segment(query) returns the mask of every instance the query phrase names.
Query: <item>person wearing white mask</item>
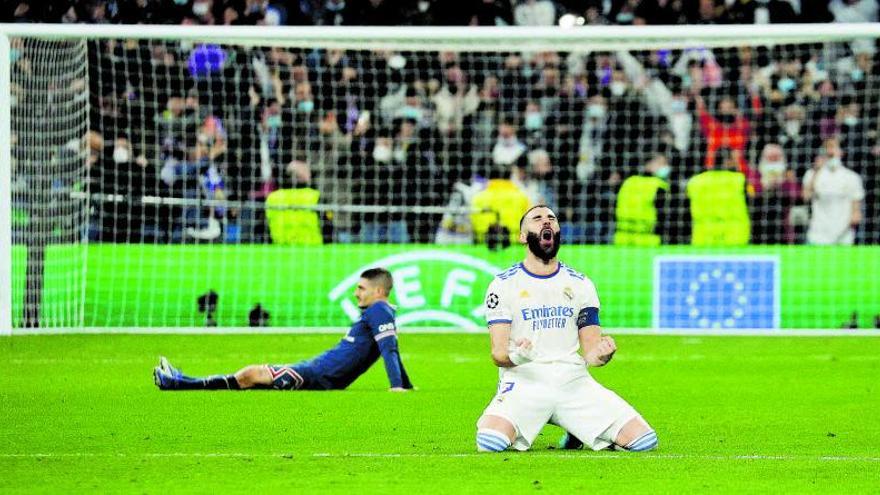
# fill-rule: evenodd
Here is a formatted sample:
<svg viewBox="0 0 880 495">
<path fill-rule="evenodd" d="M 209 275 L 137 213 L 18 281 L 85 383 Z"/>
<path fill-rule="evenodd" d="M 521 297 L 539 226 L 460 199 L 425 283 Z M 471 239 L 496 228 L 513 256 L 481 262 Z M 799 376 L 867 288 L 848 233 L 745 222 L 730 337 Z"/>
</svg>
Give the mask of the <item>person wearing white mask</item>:
<svg viewBox="0 0 880 495">
<path fill-rule="evenodd" d="M 497 166 L 508 166 L 513 164 L 522 154 L 526 152 L 526 146 L 516 137 L 516 128 L 511 120 L 505 120 L 498 126 L 498 139 L 492 151 L 493 163 Z"/>
<path fill-rule="evenodd" d="M 803 199 L 811 202 L 811 215 L 807 236 L 808 244 L 828 245 L 832 244 L 845 245 L 853 245 L 855 238 L 855 229 L 862 221 L 862 203 L 865 193 L 861 177 L 851 170 L 843 166 L 841 146 L 837 138 L 829 138 L 824 141 L 822 150 L 815 159 L 813 168 L 807 171 L 803 179 Z"/>
<path fill-rule="evenodd" d="M 793 172 L 788 169 L 785 154 L 782 147 L 776 143 L 768 143 L 763 148 L 758 168 L 760 175 L 761 189 L 753 201 L 752 242 L 760 244 L 792 244 L 795 239 L 795 231 L 791 219 L 791 210 L 799 201 L 801 194 L 801 189 Z"/>
</svg>

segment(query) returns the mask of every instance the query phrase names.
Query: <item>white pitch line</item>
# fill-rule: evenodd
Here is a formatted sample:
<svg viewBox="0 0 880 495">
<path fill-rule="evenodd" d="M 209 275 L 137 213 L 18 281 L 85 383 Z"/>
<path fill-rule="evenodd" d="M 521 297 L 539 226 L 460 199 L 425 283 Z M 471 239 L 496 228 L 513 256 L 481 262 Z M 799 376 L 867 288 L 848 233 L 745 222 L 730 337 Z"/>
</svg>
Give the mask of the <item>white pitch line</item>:
<svg viewBox="0 0 880 495">
<path fill-rule="evenodd" d="M 243 453 L 239 452 L 193 453 L 176 452 L 166 453 L 103 453 L 73 452 L 71 453 L 0 453 L 0 458 L 185 458 L 189 457 L 202 458 L 356 458 L 492 458 L 492 454 L 476 453 L 443 454 L 437 453 L 320 453 L 306 454 L 284 453 Z M 534 452 L 524 452 L 508 451 L 503 455 L 514 455 L 526 458 L 576 459 L 591 460 L 622 459 L 684 459 L 729 461 L 733 460 L 807 461 L 832 462 L 880 462 L 880 457 L 862 456 L 818 456 L 796 455 L 725 455 L 606 453 Z"/>
</svg>

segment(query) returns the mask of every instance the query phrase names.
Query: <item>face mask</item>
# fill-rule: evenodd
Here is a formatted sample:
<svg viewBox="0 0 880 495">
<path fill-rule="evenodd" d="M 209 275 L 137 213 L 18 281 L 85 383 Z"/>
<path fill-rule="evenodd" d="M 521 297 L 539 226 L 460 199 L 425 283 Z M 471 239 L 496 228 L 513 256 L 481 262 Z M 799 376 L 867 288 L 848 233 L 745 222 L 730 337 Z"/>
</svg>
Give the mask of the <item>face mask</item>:
<svg viewBox="0 0 880 495">
<path fill-rule="evenodd" d="M 786 133 L 791 136 L 798 136 L 801 126 L 800 122 L 796 121 L 785 121 L 785 127 Z"/>
<path fill-rule="evenodd" d="M 844 118 L 844 124 L 851 127 L 857 125 L 858 123 L 858 118 L 854 116 L 848 116 Z"/>
<path fill-rule="evenodd" d="M 630 12 L 622 12 L 617 15 L 616 20 L 618 24 L 629 24 L 633 22 L 634 18 L 634 14 Z"/>
<path fill-rule="evenodd" d="M 129 150 L 123 147 L 115 147 L 113 153 L 113 158 L 114 162 L 118 164 L 127 163 L 130 159 L 130 154 Z"/>
<path fill-rule="evenodd" d="M 406 162 L 406 151 L 403 147 L 398 147 L 393 150 L 392 157 L 396 162 L 401 163 Z"/>
<path fill-rule="evenodd" d="M 538 234 L 531 232 L 527 233 L 527 243 L 530 251 L 536 256 L 546 263 L 555 257 L 560 247 L 561 241 L 561 232 L 558 232 L 553 235 L 553 244 L 546 251 L 541 245 L 540 239 Z"/>
<path fill-rule="evenodd" d="M 854 69 L 851 73 L 851 79 L 854 81 L 859 82 L 857 81 L 862 81 L 864 77 L 864 72 L 860 69 Z"/>
<path fill-rule="evenodd" d="M 206 3 L 194 3 L 192 9 L 193 13 L 197 16 L 202 17 L 206 15 L 209 11 L 209 5 Z"/>
<path fill-rule="evenodd" d="M 419 121 L 421 118 L 421 110 L 415 107 L 410 106 L 406 106 L 401 109 L 401 114 L 404 118 Z"/>
<path fill-rule="evenodd" d="M 391 161 L 392 156 L 392 152 L 391 148 L 384 146 L 375 146 L 372 155 L 374 160 L 378 163 L 387 163 Z"/>
<path fill-rule="evenodd" d="M 688 75 L 684 75 L 681 80 L 682 80 L 682 86 L 685 88 L 690 88 L 692 83 L 692 78 Z"/>
<path fill-rule="evenodd" d="M 674 113 L 682 113 L 686 112 L 687 108 L 687 102 L 683 100 L 672 100 L 671 105 L 671 111 Z"/>
<path fill-rule="evenodd" d="M 786 168 L 785 162 L 779 161 L 775 161 L 773 162 L 766 162 L 762 163 L 759 167 L 759 171 L 763 174 L 772 175 L 782 175 Z"/>
<path fill-rule="evenodd" d="M 314 108 L 314 102 L 310 100 L 306 100 L 298 102 L 297 106 L 298 111 L 305 113 L 311 113 Z"/>
<path fill-rule="evenodd" d="M 795 80 L 790 78 L 782 78 L 777 82 L 777 87 L 780 91 L 784 93 L 788 93 L 796 88 L 797 84 Z"/>
<path fill-rule="evenodd" d="M 827 167 L 832 170 L 836 169 L 841 166 L 841 162 L 840 158 L 834 157 L 833 158 L 829 158 L 826 163 Z"/>
<path fill-rule="evenodd" d="M 665 180 L 667 180 L 671 172 L 671 167 L 667 165 L 662 167 L 655 172 L 654 175 L 659 178 Z"/>
<path fill-rule="evenodd" d="M 179 6 L 182 6 L 187 4 L 188 2 L 188 0 L 174 0 L 174 3 Z"/>
<path fill-rule="evenodd" d="M 598 120 L 604 118 L 606 113 L 606 110 L 604 106 L 599 104 L 590 104 L 587 108 L 587 113 L 590 118 L 593 118 Z"/>
<path fill-rule="evenodd" d="M 625 93 L 626 89 L 626 84 L 618 81 L 610 83 L 610 90 L 612 95 L 617 97 L 621 96 Z"/>
<path fill-rule="evenodd" d="M 730 124 L 734 123 L 736 119 L 736 115 L 732 114 L 721 114 L 718 118 L 722 123 L 726 124 Z"/>
<path fill-rule="evenodd" d="M 277 128 L 281 126 L 281 116 L 279 115 L 271 115 L 267 117 L 266 122 L 268 127 L 273 128 Z"/>
<path fill-rule="evenodd" d="M 13 64 L 19 60 L 21 55 L 21 53 L 19 49 L 15 48 L 11 48 L 9 51 L 9 55 L 10 63 Z"/>
<path fill-rule="evenodd" d="M 543 125 L 543 117 L 540 113 L 536 112 L 532 112 L 527 114 L 525 118 L 524 124 L 527 130 L 536 130 L 540 129 Z"/>
</svg>

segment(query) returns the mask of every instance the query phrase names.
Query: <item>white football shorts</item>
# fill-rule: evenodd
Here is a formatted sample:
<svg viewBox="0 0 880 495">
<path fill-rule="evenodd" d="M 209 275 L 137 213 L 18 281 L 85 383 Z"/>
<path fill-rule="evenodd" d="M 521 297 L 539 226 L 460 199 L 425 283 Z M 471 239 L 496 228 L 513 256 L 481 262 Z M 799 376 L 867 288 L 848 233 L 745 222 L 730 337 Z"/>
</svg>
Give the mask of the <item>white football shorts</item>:
<svg viewBox="0 0 880 495">
<path fill-rule="evenodd" d="M 514 425 L 517 436 L 512 446 L 519 451 L 528 450 L 546 423 L 558 425 L 576 437 L 592 450 L 600 450 L 612 445 L 623 426 L 632 419 L 640 416 L 634 408 L 614 392 L 602 386 L 580 366 L 530 363 L 524 366 L 503 370 L 497 393 L 482 414 L 503 417 Z"/>
</svg>

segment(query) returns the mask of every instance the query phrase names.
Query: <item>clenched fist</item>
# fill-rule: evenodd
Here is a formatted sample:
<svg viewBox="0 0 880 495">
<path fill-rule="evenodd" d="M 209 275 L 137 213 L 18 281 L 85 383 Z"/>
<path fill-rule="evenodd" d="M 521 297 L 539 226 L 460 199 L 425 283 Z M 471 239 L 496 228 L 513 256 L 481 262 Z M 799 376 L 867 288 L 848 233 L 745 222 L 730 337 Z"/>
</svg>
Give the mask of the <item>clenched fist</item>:
<svg viewBox="0 0 880 495">
<path fill-rule="evenodd" d="M 600 339 L 596 345 L 587 351 L 584 358 L 588 365 L 596 367 L 602 366 L 606 364 L 610 361 L 617 349 L 614 339 L 610 336 L 601 336 Z"/>
</svg>

